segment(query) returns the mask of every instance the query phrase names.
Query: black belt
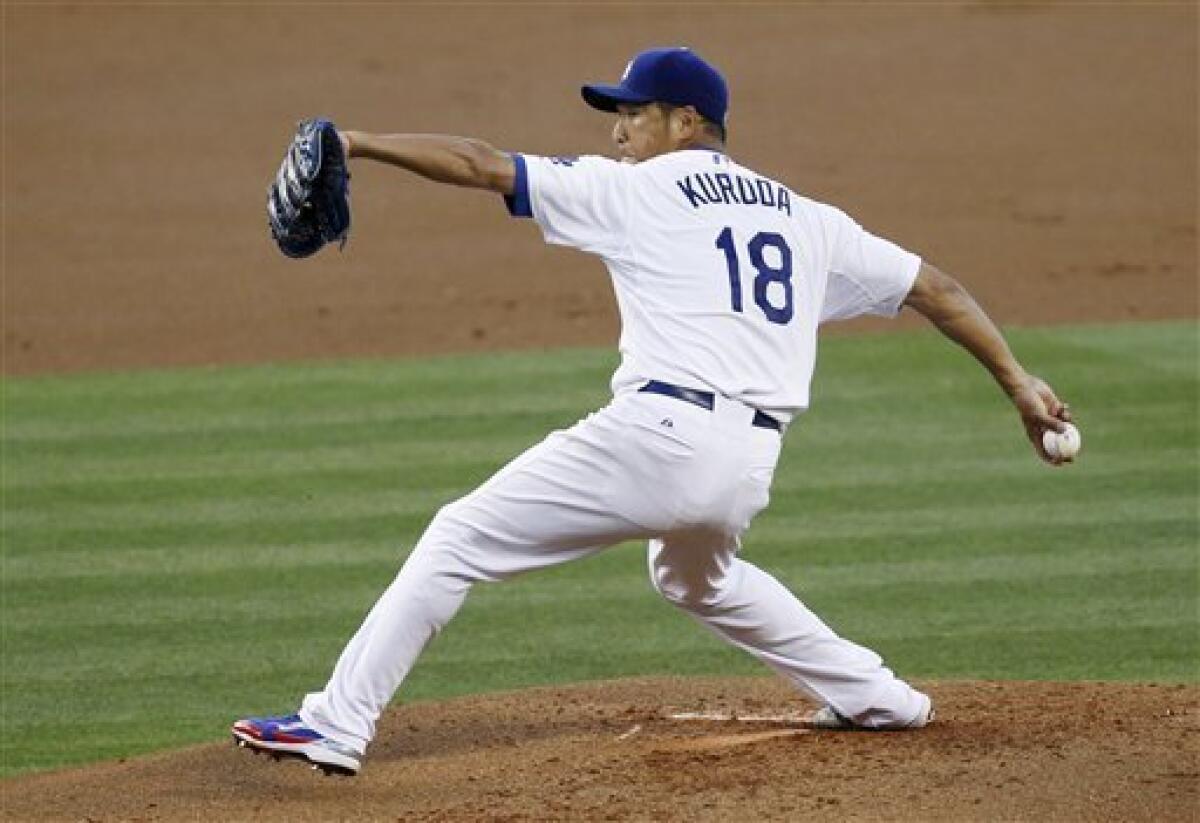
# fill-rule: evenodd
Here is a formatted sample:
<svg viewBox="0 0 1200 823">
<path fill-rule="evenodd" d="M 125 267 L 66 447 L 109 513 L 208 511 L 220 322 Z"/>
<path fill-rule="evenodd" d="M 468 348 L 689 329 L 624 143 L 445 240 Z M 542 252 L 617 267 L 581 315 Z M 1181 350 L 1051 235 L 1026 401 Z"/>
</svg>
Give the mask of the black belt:
<svg viewBox="0 0 1200 823">
<path fill-rule="evenodd" d="M 713 393 L 682 387 L 652 379 L 637 391 L 641 392 L 657 394 L 670 397 L 699 406 L 710 411 L 715 407 L 715 397 Z M 783 427 L 778 420 L 760 411 L 756 410 L 751 422 L 752 426 L 781 432 Z"/>
</svg>

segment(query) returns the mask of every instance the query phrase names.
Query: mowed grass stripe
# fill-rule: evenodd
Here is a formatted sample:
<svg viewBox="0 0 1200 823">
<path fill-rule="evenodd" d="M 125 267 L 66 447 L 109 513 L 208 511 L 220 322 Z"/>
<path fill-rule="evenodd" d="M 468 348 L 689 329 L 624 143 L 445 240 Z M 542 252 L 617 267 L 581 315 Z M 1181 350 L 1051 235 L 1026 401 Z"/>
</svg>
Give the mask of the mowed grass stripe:
<svg viewBox="0 0 1200 823">
<path fill-rule="evenodd" d="M 77 628 L 79 632 L 184 620 L 194 625 L 213 621 L 226 622 L 288 614 L 293 608 L 287 603 L 256 603 L 252 597 L 259 580 L 231 559 L 215 568 L 190 572 L 187 586 L 181 586 L 176 572 L 156 572 L 76 579 L 70 603 L 57 603 L 51 614 L 37 595 L 45 590 L 40 580 L 11 584 L 11 594 L 27 605 L 9 611 L 16 626 L 7 635 L 10 651 L 19 651 L 25 638 L 31 651 L 41 647 L 43 629 L 56 626 Z M 1108 549 L 1065 551 L 1038 556 L 1025 553 L 994 554 L 957 562 L 948 559 L 846 563 L 818 568 L 778 564 L 772 569 L 801 591 L 832 592 L 839 597 L 872 596 L 883 587 L 941 587 L 1164 572 L 1184 573 L 1194 569 L 1194 562 L 1177 544 L 1117 552 Z M 346 551 L 321 562 L 291 565 L 287 577 L 302 581 L 302 575 L 317 574 L 329 581 L 335 593 L 310 606 L 310 614 L 362 607 L 357 598 L 362 587 L 381 589 L 388 579 L 387 570 L 398 565 L 398 558 Z M 565 598 L 576 602 L 617 597 L 647 585 L 642 570 L 632 563 L 630 568 L 608 574 L 600 580 L 558 580 L 554 586 L 535 585 L 531 593 L 512 594 L 514 604 L 543 602 L 551 605 Z M 215 591 L 229 596 L 230 603 L 217 616 L 210 613 Z M 135 614 L 119 612 L 119 605 L 138 595 L 139 611 Z M 1186 587 L 1190 582 L 1176 574 Z"/>
<path fill-rule="evenodd" d="M 437 507 L 473 487 L 510 457 L 603 402 L 611 352 L 566 352 L 12 380 L 5 383 L 4 470 L 4 773 L 215 738 L 236 714 L 286 709 L 323 681 L 340 648 L 392 576 Z M 1039 465 L 1027 451 L 1011 410 L 969 358 L 929 333 L 826 340 L 811 412 L 789 432 L 772 504 L 745 539 L 745 556 L 776 573 L 844 634 L 878 648 L 898 670 L 916 676 L 1191 678 L 1197 660 L 1197 336 L 1194 322 L 1107 328 L 1014 330 L 1016 350 L 1071 401 L 1085 431 L 1085 451 L 1079 465 L 1058 472 Z M 645 577 L 644 547 L 631 545 L 503 585 L 479 587 L 455 622 L 434 643 L 402 693 L 409 699 L 624 674 L 761 671 L 749 658 L 719 643 L 657 597 Z M 73 746 L 46 738 L 46 729 L 71 729 Z"/>
<path fill-rule="evenodd" d="M 429 462 L 449 462 L 474 458 L 503 462 L 538 439 L 542 433 L 530 425 L 529 430 L 503 436 L 489 435 L 405 443 L 388 441 L 365 444 L 331 445 L 316 441 L 305 449 L 302 442 L 275 449 L 259 449 L 249 452 L 215 450 L 183 460 L 171 451 L 146 452 L 138 455 L 55 457 L 44 456 L 27 461 L 10 463 L 11 474 L 5 478 L 3 488 L 15 494 L 60 486 L 115 484 L 129 483 L 151 486 L 161 481 L 196 479 L 208 481 L 210 487 L 221 488 L 214 481 L 225 477 L 270 476 L 352 468 L 395 468 L 399 474 L 410 463 L 419 466 Z M 87 494 L 95 495 L 103 493 L 92 488 Z"/>
<path fill-rule="evenodd" d="M 596 399 L 595 387 L 582 391 L 556 391 L 551 396 L 532 392 L 522 395 L 477 396 L 468 400 L 424 398 L 418 403 L 403 397 L 378 400 L 369 405 L 321 407 L 311 403 L 298 412 L 277 404 L 262 408 L 226 409 L 198 420 L 193 417 L 180 419 L 180 410 L 166 410 L 158 415 L 135 414 L 127 418 L 65 421 L 41 418 L 12 427 L 8 434 L 13 444 L 31 449 L 73 446 L 87 448 L 100 444 L 123 443 L 135 439 L 170 442 L 175 439 L 220 435 L 231 438 L 287 429 L 301 432 L 331 429 L 372 427 L 387 430 L 399 427 L 421 427 L 436 421 L 468 426 L 478 419 L 552 413 L 568 414 Z"/>
<path fill-rule="evenodd" d="M 68 516 L 51 510 L 13 511 L 7 518 L 7 531 L 14 544 L 19 544 L 22 536 L 49 528 L 68 530 L 86 528 L 101 530 L 116 528 L 135 529 L 144 526 L 170 524 L 203 526 L 207 524 L 224 525 L 257 521 L 265 516 L 278 521 L 289 520 L 301 525 L 308 519 L 320 519 L 334 512 L 339 518 L 374 517 L 390 514 L 414 514 L 430 510 L 457 493 L 457 487 L 438 487 L 434 485 L 421 489 L 389 488 L 385 481 L 370 489 L 353 488 L 323 494 L 321 485 L 313 484 L 304 489 L 268 494 L 173 501 L 166 506 L 157 501 L 141 503 L 84 504 L 73 507 Z"/>
<path fill-rule="evenodd" d="M 184 576 L 231 569 L 249 571 L 285 568 L 299 569 L 353 561 L 362 562 L 369 560 L 398 562 L 409 550 L 374 542 L 327 542 L 308 544 L 262 544 L 250 550 L 241 543 L 223 545 L 211 544 L 181 549 L 174 547 L 157 547 L 142 549 L 112 546 L 81 552 L 60 552 L 7 559 L 5 568 L 7 585 L 55 580 L 102 578 L 127 578 L 133 576 Z"/>
<path fill-rule="evenodd" d="M 501 412 L 457 417 L 426 417 L 410 420 L 369 421 L 356 424 L 311 424 L 270 426 L 259 429 L 218 429 L 200 428 L 191 432 L 156 434 L 121 433 L 67 441 L 26 442 L 15 440 L 6 444 L 6 457 L 16 474 L 25 461 L 76 458 L 127 458 L 169 451 L 178 459 L 232 452 L 248 453 L 303 449 L 307 443 L 350 446 L 368 450 L 376 443 L 426 442 L 432 440 L 452 440 L 457 433 L 469 438 L 501 436 L 511 433 L 513 427 L 551 428 L 572 423 L 571 415 L 560 410 L 533 412 Z"/>
<path fill-rule="evenodd" d="M 929 668 L 913 669 L 913 676 L 949 676 L 961 678 L 1032 680 L 1047 680 L 1047 670 L 1053 670 L 1057 680 L 1092 680 L 1099 662 L 1110 675 L 1106 679 L 1145 680 L 1147 665 L 1152 663 L 1160 681 L 1195 681 L 1200 675 L 1194 654 L 1198 637 L 1194 626 L 1168 627 L 1154 623 L 1130 625 L 1115 621 L 1106 626 L 1075 628 L 1071 625 L 1017 629 L 1009 627 L 989 631 L 956 633 L 952 630 L 900 638 L 864 637 L 891 660 L 923 659 Z"/>
<path fill-rule="evenodd" d="M 177 680 L 185 685 L 188 678 L 215 677 L 254 679 L 266 668 L 279 677 L 294 681 L 307 677 L 310 689 L 322 685 L 315 672 L 330 655 L 336 655 L 344 636 L 314 627 L 305 642 L 312 645 L 301 654 L 281 655 L 285 647 L 265 647 L 257 658 L 260 665 L 221 666 L 215 657 L 238 657 L 252 637 L 235 631 L 211 641 L 213 656 L 189 665 L 176 659 L 161 660 L 145 654 L 131 656 L 125 666 L 113 661 L 115 646 L 90 649 L 67 669 L 22 672 L 22 678 L 37 694 L 33 700 L 14 695 L 11 708 L 36 720 L 13 720 L 13 727 L 22 731 L 55 720 L 37 709 L 50 696 L 73 704 L 72 695 L 86 690 L 98 697 L 94 703 L 74 705 L 65 713 L 88 721 L 87 712 L 103 708 L 105 691 L 124 688 L 131 677 L 149 686 L 159 682 Z M 1122 632 L 1162 634 L 1156 644 L 1172 658 L 1170 674 L 1174 678 L 1187 677 L 1197 669 L 1178 654 L 1180 648 L 1196 641 L 1195 629 L 1182 620 L 1125 618 L 1116 628 L 1096 616 L 1053 631 L 1031 623 L 998 627 L 979 624 L 961 626 L 916 626 L 904 631 L 838 625 L 839 629 L 891 657 L 916 640 L 958 646 L 998 639 L 1002 643 L 1014 637 L 1050 637 L 1059 632 L 1070 638 L 1102 636 L 1109 629 L 1118 638 Z M 524 660 L 530 673 L 537 670 L 532 661 L 539 658 L 552 668 L 557 660 L 579 658 L 586 653 L 573 645 L 580 633 L 561 626 L 532 626 L 542 637 L 536 648 L 507 642 L 491 646 L 490 651 L 438 654 L 435 665 L 493 665 Z M 695 633 L 694 624 L 680 623 L 672 633 L 649 635 L 632 631 L 636 638 L 618 651 L 602 647 L 595 654 L 623 662 L 629 656 L 644 656 L 650 665 L 628 670 L 622 674 L 648 674 L 662 671 L 653 657 L 663 658 L 662 647 L 669 644 L 676 654 L 722 650 L 719 640 Z M 941 677 L 974 674 L 959 664 L 945 666 L 952 674 L 911 669 L 908 676 Z M 632 605 L 630 600 L 609 600 L 595 606 L 617 611 Z M 653 620 L 665 606 L 659 604 L 635 613 Z M 985 664 L 988 678 L 1005 677 L 1002 667 Z M 1055 665 L 1053 649 L 1037 652 L 1043 664 Z M 739 671 L 756 673 L 753 660 L 737 665 Z M 260 659 L 270 654 L 279 660 L 266 667 Z M 1063 643 L 1063 651 L 1074 656 L 1080 652 Z M 622 620 L 618 626 L 634 630 L 635 623 Z M 603 646 L 605 637 L 588 638 Z M 1097 646 L 1091 654 L 1108 654 Z M 729 649 L 731 662 L 740 656 Z M 492 640 L 503 640 L 503 635 L 491 634 Z M 673 661 L 663 660 L 661 666 L 668 667 Z M 1045 679 L 1043 674 L 1030 679 Z"/>
<path fill-rule="evenodd" d="M 121 525 L 132 527 L 165 523 L 224 524 L 258 519 L 269 511 L 272 517 L 293 517 L 299 520 L 329 511 L 348 517 L 427 511 L 439 501 L 458 496 L 459 486 L 441 485 L 465 476 L 486 477 L 493 465 L 459 465 L 432 468 L 424 473 L 425 485 L 414 475 L 399 483 L 386 476 L 377 476 L 374 483 L 362 483 L 360 476 L 309 478 L 302 484 L 262 485 L 239 495 L 236 482 L 221 496 L 187 496 L 164 505 L 162 501 L 92 504 L 79 502 L 64 513 L 61 506 L 14 507 L 6 512 L 6 530 L 16 545 L 23 534 L 47 528 L 69 529 L 87 526 L 101 529 Z M 866 483 L 859 487 L 844 486 L 834 489 L 784 483 L 772 490 L 775 501 L 802 496 L 804 517 L 817 518 L 829 509 L 844 518 L 847 504 L 861 509 L 865 501 L 882 516 L 893 516 L 898 509 L 912 512 L 914 518 L 941 517 L 947 500 L 955 504 L 955 511 L 974 516 L 973 509 L 982 507 L 999 517 L 1005 517 L 1004 504 L 1028 506 L 1026 489 L 998 489 L 984 502 L 978 499 L 989 483 L 977 478 L 972 482 L 934 481 L 915 488 L 911 483 Z M 1192 474 L 1185 466 L 1151 473 L 1126 473 L 1120 486 L 1094 484 L 1089 499 L 1062 503 L 1050 500 L 1033 504 L 1045 517 L 1068 516 L 1071 509 L 1108 499 L 1121 510 L 1142 508 L 1136 501 L 1129 501 L 1129 488 L 1155 484 L 1168 511 L 1177 498 L 1195 501 L 1190 484 Z M 327 487 L 338 487 L 336 494 L 322 491 Z"/>
<path fill-rule="evenodd" d="M 12 401 L 25 404 L 14 409 L 41 414 L 60 414 L 65 419 L 115 410 L 114 403 L 136 410 L 154 407 L 195 409 L 201 417 L 208 410 L 226 408 L 235 397 L 242 406 L 255 403 L 274 408 L 281 399 L 310 403 L 323 397 L 330 403 L 344 405 L 350 398 L 445 396 L 468 402 L 471 397 L 505 391 L 511 385 L 537 385 L 550 378 L 554 386 L 571 385 L 591 386 L 587 373 L 598 369 L 602 374 L 613 365 L 613 353 L 603 349 L 559 349 L 551 353 L 503 352 L 410 359 L 382 359 L 326 360 L 305 364 L 230 366 L 71 375 L 20 378 L 21 391 Z M 464 383 L 479 391 L 463 394 Z"/>
<path fill-rule="evenodd" d="M 7 553 L 14 558 L 60 551 L 74 552 L 109 546 L 148 548 L 169 545 L 180 547 L 237 543 L 249 550 L 256 545 L 275 544 L 286 534 L 299 544 L 349 538 L 407 542 L 456 491 L 443 489 L 400 495 L 393 492 L 380 494 L 383 502 L 354 496 L 343 502 L 344 509 L 309 511 L 309 504 L 265 505 L 232 503 L 225 509 L 207 504 L 204 512 L 191 517 L 185 509 L 153 515 L 153 522 L 113 525 L 100 522 L 90 525 L 11 527 L 3 530 Z M 1046 501 L 989 505 L 981 502 L 949 509 L 944 506 L 908 507 L 878 506 L 849 515 L 839 507 L 807 502 L 803 510 L 763 521 L 746 539 L 762 543 L 789 540 L 798 545 L 814 546 L 884 530 L 895 539 L 925 535 L 935 536 L 964 523 L 979 531 L 1002 532 L 1035 516 L 1041 527 L 1070 526 L 1085 528 L 1094 523 L 1120 524 L 1133 519 L 1147 523 L 1178 522 L 1194 525 L 1195 497 L 1187 492 L 1160 496 L 1152 509 L 1121 496 L 1078 501 Z"/>
<path fill-rule="evenodd" d="M 404 443 L 434 439 L 478 438 L 513 427 L 513 421 L 541 429 L 539 424 L 568 425 L 585 409 L 604 400 L 596 391 L 539 393 L 535 390 L 526 395 L 474 398 L 469 405 L 424 404 L 421 410 L 406 409 L 402 398 L 376 409 L 342 408 L 322 414 L 285 414 L 275 418 L 264 413 L 240 412 L 236 421 L 176 419 L 191 410 L 176 411 L 176 418 L 157 425 L 140 425 L 136 419 L 102 425 L 87 419 L 63 423 L 40 419 L 31 424 L 5 423 L 6 458 L 20 464 L 66 455 L 77 458 L 140 457 L 164 448 L 181 449 L 183 454 L 240 451 L 247 447 L 263 452 L 285 449 L 292 443 L 359 444 L 375 441 Z M 911 418 L 907 429 L 912 440 L 897 442 L 890 438 L 890 427 L 828 428 L 834 445 L 886 443 L 897 449 L 912 441 L 922 446 L 931 441 L 944 443 L 949 448 L 978 439 L 956 424 L 976 420 L 978 397 L 972 402 L 937 409 L 937 415 Z M 1139 405 L 1137 413 L 1119 409 L 1101 419 L 1089 433 L 1103 435 L 1150 414 L 1176 408 L 1178 404 L 1155 400 Z M 856 416 L 862 423 L 878 423 L 895 417 L 883 394 L 879 405 L 863 405 Z M 1189 424 L 1160 414 L 1164 428 L 1147 429 L 1145 435 L 1172 437 L 1189 430 Z M 861 398 L 834 391 L 822 399 L 827 403 L 861 402 Z M 917 398 L 913 410 L 932 409 L 942 401 Z M 989 419 L 1000 419 L 993 404 L 984 406 Z M 950 395 L 959 387 L 949 384 L 937 388 Z M 1122 388 L 1129 391 L 1144 387 L 1127 383 Z M 810 422 L 802 416 L 800 427 Z"/>
<path fill-rule="evenodd" d="M 67 500 L 75 506 L 117 505 L 135 503 L 139 505 L 159 505 L 185 501 L 267 498 L 294 495 L 312 496 L 314 489 L 335 488 L 343 492 L 357 491 L 378 493 L 379 489 L 415 490 L 452 485 L 481 473 L 491 473 L 512 451 L 489 454 L 448 449 L 443 451 L 441 458 L 405 459 L 398 453 L 394 459 L 372 461 L 366 465 L 349 461 L 346 465 L 317 468 L 298 459 L 292 468 L 251 466 L 223 471 L 223 482 L 215 485 L 212 473 L 187 473 L 177 476 L 130 477 L 100 485 L 94 479 L 63 482 L 46 482 L 8 489 L 5 496 L 11 513 L 27 513 L 59 507 Z"/>
<path fill-rule="evenodd" d="M 160 442 L 221 435 L 229 439 L 287 429 L 303 432 L 340 428 L 383 430 L 426 425 L 436 421 L 468 426 L 478 419 L 553 413 L 567 416 L 604 398 L 595 387 L 557 389 L 552 393 L 539 392 L 534 386 L 516 385 L 522 393 L 486 394 L 469 398 L 422 398 L 420 402 L 401 396 L 326 408 L 318 402 L 329 398 L 309 398 L 298 408 L 288 408 L 284 399 L 275 400 L 271 406 L 224 408 L 197 420 L 195 408 L 167 409 L 153 415 L 140 412 L 84 417 L 75 412 L 66 420 L 47 413 L 7 424 L 6 440 L 21 455 L 27 451 L 38 455 L 54 448 L 92 449 L 137 440 Z M 915 426 L 938 429 L 945 437 L 955 436 L 942 422 L 965 416 L 962 408 L 944 408 L 940 419 L 913 422 Z M 864 392 L 834 391 L 822 400 L 863 401 Z M 887 406 L 871 404 L 864 409 L 867 418 L 886 415 Z M 1145 405 L 1150 413 L 1172 404 L 1149 401 Z M 874 432 L 842 432 L 841 437 L 871 437 Z M 887 401 L 878 384 L 871 386 L 871 396 Z M 956 381 L 938 386 L 943 389 L 954 389 Z"/>
<path fill-rule="evenodd" d="M 744 544 L 742 555 L 759 563 L 786 559 L 804 568 L 841 567 L 895 556 L 915 563 L 933 560 L 963 561 L 962 546 L 973 546 L 971 556 L 984 558 L 999 555 L 1034 554 L 1076 546 L 1119 553 L 1192 545 L 1196 518 L 1189 512 L 1175 517 L 1157 516 L 1155 520 L 1093 519 L 1085 524 L 1017 523 L 1000 529 L 961 522 L 946 525 L 932 541 L 920 530 L 907 534 L 884 532 L 822 538 L 818 543 L 801 525 L 773 522 L 752 528 Z M 101 544 L 88 550 L 33 553 L 5 558 L 6 582 L 10 585 L 28 581 L 70 580 L 149 573 L 177 576 L 235 567 L 251 571 L 259 569 L 300 568 L 355 559 L 364 563 L 371 558 L 399 563 L 412 546 L 412 541 L 396 540 L 261 542 L 250 544 L 240 537 L 232 542 L 134 548 L 125 545 Z M 595 579 L 590 567 L 570 565 L 556 572 L 570 578 Z M 425 518 L 412 518 L 413 534 Z"/>
<path fill-rule="evenodd" d="M 37 702 L 14 699 L 14 709 L 23 705 L 35 710 L 41 701 L 52 696 L 72 707 L 63 714 L 84 719 L 89 712 L 104 712 L 105 692 L 136 676 L 151 695 L 158 684 L 180 686 L 193 695 L 197 689 L 191 678 L 213 680 L 216 691 L 244 688 L 232 682 L 235 676 L 249 678 L 266 668 L 277 677 L 292 681 L 307 677 L 310 688 L 322 685 L 313 672 L 319 658 L 337 653 L 342 637 L 315 629 L 305 641 L 314 647 L 290 656 L 278 656 L 283 647 L 264 647 L 257 666 L 221 667 L 211 657 L 189 668 L 177 661 L 134 660 L 131 666 L 119 670 L 109 661 L 98 655 L 99 666 L 84 664 L 69 670 L 32 675 L 27 679 L 39 692 Z M 1155 650 L 1173 658 L 1173 678 L 1189 678 L 1189 665 L 1178 654 L 1180 645 L 1195 641 L 1195 630 L 1179 621 L 1125 619 L 1118 628 L 1095 619 L 1056 630 L 1039 626 L 973 627 L 937 627 L 926 630 L 867 632 L 859 629 L 856 636 L 894 659 L 898 651 L 923 643 L 937 643 L 940 658 L 946 649 L 986 642 L 997 648 L 1038 637 L 1048 646 L 1032 652 L 1040 665 L 1054 664 L 1053 636 L 1061 634 L 1073 640 L 1100 640 L 1090 654 L 1108 654 L 1102 636 L 1108 631 L 1118 640 L 1124 633 L 1141 639 L 1152 635 Z M 716 638 L 695 632 L 694 623 L 680 622 L 668 633 L 633 633 L 629 644 L 616 651 L 604 644 L 605 636 L 594 632 L 597 648 L 590 656 L 629 675 L 671 672 L 682 662 L 679 654 L 717 653 L 726 660 L 720 670 L 757 673 L 757 663 L 722 645 Z M 526 676 L 535 675 L 539 664 L 552 669 L 560 661 L 584 665 L 589 654 L 572 643 L 580 634 L 549 625 L 533 627 L 544 637 L 536 646 L 506 642 L 479 653 L 440 654 L 428 660 L 429 675 L 450 669 L 466 669 L 472 664 L 494 666 L 524 663 Z M 911 677 L 974 676 L 996 678 L 1003 667 L 986 663 L 976 669 L 964 668 L 961 661 L 940 664 L 946 671 L 910 672 Z M 235 633 L 227 639 L 213 640 L 214 655 L 237 656 L 243 653 L 247 636 Z M 28 715 L 37 719 L 13 721 L 22 732 L 46 725 L 70 724 L 68 717 Z M 653 619 L 666 606 L 660 604 L 637 615 Z M 1074 658 L 1081 652 L 1065 642 L 1061 652 Z M 613 610 L 626 607 L 630 601 L 612 601 L 604 605 Z M 677 653 L 667 659 L 662 655 L 662 646 L 670 644 Z M 1041 673 L 1010 679 L 1045 679 Z M 268 666 L 263 659 L 269 654 L 280 658 Z M 245 698 L 260 704 L 262 694 Z M 631 621 L 620 621 L 620 627 L 634 628 Z M 694 673 L 712 673 L 702 667 Z M 493 641 L 503 636 L 488 634 Z"/>
<path fill-rule="evenodd" d="M 285 543 L 303 546 L 349 539 L 384 543 L 411 542 L 429 520 L 437 506 L 442 502 L 436 494 L 430 494 L 431 510 L 413 514 L 392 511 L 379 515 L 340 516 L 335 513 L 299 518 L 293 517 L 277 518 L 264 511 L 260 517 L 228 523 L 200 525 L 165 521 L 160 525 L 132 527 L 88 528 L 57 530 L 52 528 L 31 530 L 17 540 L 15 536 L 5 535 L 6 551 L 14 557 L 35 556 L 57 552 L 75 553 L 115 546 L 125 549 L 153 549 L 167 546 L 185 550 L 207 545 L 242 545 L 248 553 L 257 546 Z"/>
<path fill-rule="evenodd" d="M 358 448 L 285 451 L 265 460 L 239 460 L 232 455 L 170 472 L 163 470 L 160 457 L 152 464 L 100 464 L 87 473 L 73 471 L 70 481 L 55 475 L 37 479 L 24 472 L 25 483 L 9 482 L 5 488 L 6 513 L 14 515 L 71 505 L 161 504 L 180 501 L 265 498 L 293 494 L 311 494 L 314 488 L 377 491 L 382 487 L 416 490 L 489 473 L 534 442 L 529 437 L 498 441 L 434 442 L 418 453 L 406 446 L 381 447 L 364 456 Z M 1111 451 L 1088 460 L 1088 483 L 1145 483 L 1195 489 L 1197 455 L 1189 448 L 1166 447 L 1149 450 L 1140 445 L 1135 450 Z M 877 458 L 841 467 L 835 476 L 819 476 L 783 468 L 773 487 L 773 494 L 889 490 L 910 485 L 914 470 L 905 462 Z M 1009 454 L 956 456 L 944 453 L 924 461 L 923 470 L 939 467 L 964 475 L 968 486 L 1028 477 L 1028 465 Z M 798 462 L 806 465 L 813 455 L 827 459 L 830 451 L 826 442 L 820 449 L 808 449 Z"/>
</svg>

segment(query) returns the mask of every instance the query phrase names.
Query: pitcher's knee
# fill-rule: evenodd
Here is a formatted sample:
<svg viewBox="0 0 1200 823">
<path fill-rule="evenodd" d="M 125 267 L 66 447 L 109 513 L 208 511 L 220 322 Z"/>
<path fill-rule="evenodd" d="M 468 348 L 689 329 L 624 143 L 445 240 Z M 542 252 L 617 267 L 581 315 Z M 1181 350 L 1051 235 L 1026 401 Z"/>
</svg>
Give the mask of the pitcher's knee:
<svg viewBox="0 0 1200 823">
<path fill-rule="evenodd" d="M 414 550 L 410 559 L 428 567 L 433 574 L 448 575 L 470 582 L 491 579 L 492 573 L 480 559 L 487 554 L 478 550 L 484 541 L 478 529 L 458 514 L 458 502 L 444 505 L 430 522 Z"/>
</svg>

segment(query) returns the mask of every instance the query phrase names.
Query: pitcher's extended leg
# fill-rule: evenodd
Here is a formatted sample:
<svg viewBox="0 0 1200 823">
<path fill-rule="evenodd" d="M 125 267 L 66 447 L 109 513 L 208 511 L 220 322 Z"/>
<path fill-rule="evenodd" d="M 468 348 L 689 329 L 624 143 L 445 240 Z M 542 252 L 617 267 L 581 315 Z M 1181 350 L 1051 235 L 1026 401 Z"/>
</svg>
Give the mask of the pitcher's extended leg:
<svg viewBox="0 0 1200 823">
<path fill-rule="evenodd" d="M 579 558 L 623 540 L 647 536 L 651 531 L 622 514 L 630 509 L 618 498 L 637 486 L 628 482 L 630 467 L 655 457 L 631 458 L 638 448 L 631 440 L 629 425 L 610 407 L 565 432 L 555 433 L 516 459 L 476 491 L 440 510 L 391 585 L 382 595 L 340 657 L 324 690 L 307 695 L 300 712 L 301 718 L 319 732 L 363 751 L 375 732 L 375 722 L 413 666 L 427 642 L 457 613 L 473 583 L 494 581 Z"/>
<path fill-rule="evenodd" d="M 808 695 L 867 728 L 905 727 L 928 711 L 928 698 L 895 676 L 876 653 L 839 637 L 774 577 L 737 557 L 738 539 L 710 531 L 696 531 L 649 542 L 649 561 L 652 581 L 661 594 L 731 644 L 743 649 L 781 674 Z"/>
</svg>

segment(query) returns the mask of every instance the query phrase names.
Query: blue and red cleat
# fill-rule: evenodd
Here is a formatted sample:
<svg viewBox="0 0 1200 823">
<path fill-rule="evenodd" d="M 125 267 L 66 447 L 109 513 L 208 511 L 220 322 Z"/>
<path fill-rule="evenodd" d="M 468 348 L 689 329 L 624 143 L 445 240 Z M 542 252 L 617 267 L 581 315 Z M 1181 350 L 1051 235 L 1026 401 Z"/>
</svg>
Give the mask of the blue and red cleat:
<svg viewBox="0 0 1200 823">
<path fill-rule="evenodd" d="M 289 757 L 304 760 L 323 773 L 355 776 L 360 769 L 361 753 L 346 745 L 325 736 L 307 726 L 297 713 L 284 716 L 243 718 L 234 723 L 232 729 L 234 739 L 240 747 L 249 748 L 256 753 L 265 752 L 276 758 Z"/>
</svg>

